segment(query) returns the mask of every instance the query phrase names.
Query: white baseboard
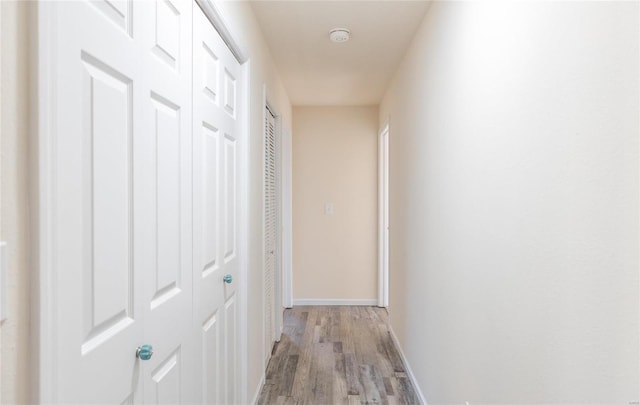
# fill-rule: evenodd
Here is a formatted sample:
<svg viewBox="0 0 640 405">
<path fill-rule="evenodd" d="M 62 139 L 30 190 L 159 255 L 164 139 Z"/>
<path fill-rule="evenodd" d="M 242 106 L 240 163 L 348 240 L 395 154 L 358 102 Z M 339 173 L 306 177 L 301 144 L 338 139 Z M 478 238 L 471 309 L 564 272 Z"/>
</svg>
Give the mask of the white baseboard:
<svg viewBox="0 0 640 405">
<path fill-rule="evenodd" d="M 389 331 L 392 338 L 394 344 L 398 352 L 405 367 L 406 374 L 407 374 L 415 390 L 421 405 L 427 405 L 427 402 L 418 384 L 408 361 L 401 347 L 398 339 L 390 324 L 389 325 Z"/>
<path fill-rule="evenodd" d="M 375 299 L 294 299 L 293 302 L 294 306 L 377 306 L 379 300 Z"/>
<path fill-rule="evenodd" d="M 253 398 L 250 403 L 250 404 L 255 405 L 258 403 L 259 397 L 260 395 L 265 382 L 265 373 L 263 372 L 261 379 L 258 385 L 257 390 L 254 394 Z"/>
</svg>

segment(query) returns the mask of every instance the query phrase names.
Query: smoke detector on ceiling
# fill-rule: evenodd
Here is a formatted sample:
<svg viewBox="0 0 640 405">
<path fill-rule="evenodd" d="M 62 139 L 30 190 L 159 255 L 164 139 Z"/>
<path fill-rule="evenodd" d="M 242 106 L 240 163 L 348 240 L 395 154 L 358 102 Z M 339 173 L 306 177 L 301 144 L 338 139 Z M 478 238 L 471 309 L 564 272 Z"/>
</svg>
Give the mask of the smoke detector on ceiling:
<svg viewBox="0 0 640 405">
<path fill-rule="evenodd" d="M 334 28 L 336 29 L 332 29 L 329 33 L 330 40 L 335 43 L 340 43 L 347 42 L 350 38 L 350 32 L 348 29 L 344 28 Z"/>
</svg>

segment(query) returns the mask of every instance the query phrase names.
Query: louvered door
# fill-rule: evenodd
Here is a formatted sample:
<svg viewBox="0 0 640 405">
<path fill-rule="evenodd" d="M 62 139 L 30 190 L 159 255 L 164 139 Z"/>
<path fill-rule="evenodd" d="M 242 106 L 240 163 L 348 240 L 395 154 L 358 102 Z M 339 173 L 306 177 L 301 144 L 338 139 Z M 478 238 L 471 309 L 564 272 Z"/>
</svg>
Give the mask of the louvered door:
<svg viewBox="0 0 640 405">
<path fill-rule="evenodd" d="M 264 272 L 265 304 L 265 353 L 267 359 L 270 355 L 272 346 L 275 340 L 275 298 L 277 258 L 277 225 L 278 221 L 277 214 L 278 210 L 277 203 L 276 146 L 276 124 L 274 114 L 266 107 L 265 116 L 265 177 L 264 181 L 265 187 L 264 196 L 265 216 L 265 227 L 264 244 L 265 256 L 264 260 L 265 266 Z"/>
</svg>

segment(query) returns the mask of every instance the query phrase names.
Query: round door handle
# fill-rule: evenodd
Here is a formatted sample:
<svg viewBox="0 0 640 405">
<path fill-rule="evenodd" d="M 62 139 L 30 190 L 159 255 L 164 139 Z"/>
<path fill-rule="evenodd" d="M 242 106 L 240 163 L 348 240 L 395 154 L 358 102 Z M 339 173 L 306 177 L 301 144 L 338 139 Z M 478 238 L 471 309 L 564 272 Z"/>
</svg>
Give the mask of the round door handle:
<svg viewBox="0 0 640 405">
<path fill-rule="evenodd" d="M 232 283 L 233 280 L 232 275 L 228 274 L 223 277 L 223 281 L 228 284 Z"/>
<path fill-rule="evenodd" d="M 152 357 L 153 353 L 153 347 L 150 345 L 142 345 L 137 348 L 136 353 L 136 357 L 142 360 L 148 360 Z"/>
</svg>

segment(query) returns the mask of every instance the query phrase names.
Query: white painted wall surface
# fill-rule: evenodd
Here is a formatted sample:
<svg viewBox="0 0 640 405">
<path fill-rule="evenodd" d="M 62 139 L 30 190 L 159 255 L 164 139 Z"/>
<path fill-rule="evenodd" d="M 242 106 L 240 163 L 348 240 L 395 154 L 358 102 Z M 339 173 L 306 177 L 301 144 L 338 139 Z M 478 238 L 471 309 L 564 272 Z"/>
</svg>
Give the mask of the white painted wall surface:
<svg viewBox="0 0 640 405">
<path fill-rule="evenodd" d="M 264 360 L 263 301 L 263 226 L 263 159 L 264 153 L 263 146 L 264 122 L 263 87 L 266 83 L 268 99 L 272 105 L 281 116 L 283 129 L 291 131 L 291 105 L 274 65 L 267 45 L 264 40 L 250 3 L 245 1 L 223 1 L 217 2 L 232 32 L 249 54 L 251 72 L 250 77 L 250 160 L 249 221 L 248 305 L 248 331 L 247 397 L 250 402 L 260 387 L 260 383 L 265 370 Z"/>
<path fill-rule="evenodd" d="M 380 110 L 380 124 L 390 116 L 391 128 L 391 322 L 429 404 L 557 404 L 625 404 L 639 401 L 639 132 L 639 2 L 434 2 L 386 94 Z"/>
<path fill-rule="evenodd" d="M 294 107 L 293 118 L 293 289 L 294 300 L 326 299 L 377 301 L 377 159 L 378 107 Z M 325 213 L 326 204 L 332 204 L 333 214 Z"/>
<path fill-rule="evenodd" d="M 31 344 L 30 339 L 30 306 L 29 297 L 30 281 L 28 239 L 29 218 L 28 161 L 28 144 L 30 120 L 30 97 L 29 70 L 31 66 L 29 53 L 30 49 L 29 12 L 36 3 L 30 2 L 2 1 L 0 5 L 0 52 L 1 56 L 0 79 L 1 105 L 0 118 L 0 194 L 1 198 L 0 225 L 0 240 L 7 241 L 7 271 L 6 276 L 7 318 L 0 326 L 0 404 L 29 404 L 30 386 L 29 381 Z"/>
</svg>

